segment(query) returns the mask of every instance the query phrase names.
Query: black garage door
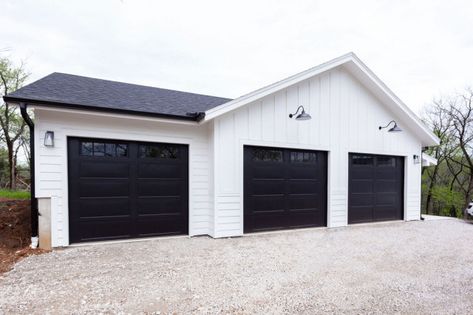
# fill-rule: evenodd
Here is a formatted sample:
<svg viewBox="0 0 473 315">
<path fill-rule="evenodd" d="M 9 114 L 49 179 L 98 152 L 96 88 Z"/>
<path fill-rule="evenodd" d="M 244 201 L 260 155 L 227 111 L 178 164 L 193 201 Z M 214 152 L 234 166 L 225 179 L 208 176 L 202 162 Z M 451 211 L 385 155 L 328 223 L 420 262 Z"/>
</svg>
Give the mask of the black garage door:
<svg viewBox="0 0 473 315">
<path fill-rule="evenodd" d="M 349 154 L 349 202 L 348 223 L 355 223 L 403 219 L 403 191 L 404 157 L 391 156 L 360 154 Z"/>
<path fill-rule="evenodd" d="M 320 226 L 326 226 L 326 152 L 245 146 L 244 151 L 244 233 L 270 230 Z"/>
<path fill-rule="evenodd" d="M 68 138 L 69 214 L 70 242 L 78 242 L 182 234 L 188 234 L 188 147 L 183 145 L 156 143 L 145 143 L 91 139 Z"/>
</svg>

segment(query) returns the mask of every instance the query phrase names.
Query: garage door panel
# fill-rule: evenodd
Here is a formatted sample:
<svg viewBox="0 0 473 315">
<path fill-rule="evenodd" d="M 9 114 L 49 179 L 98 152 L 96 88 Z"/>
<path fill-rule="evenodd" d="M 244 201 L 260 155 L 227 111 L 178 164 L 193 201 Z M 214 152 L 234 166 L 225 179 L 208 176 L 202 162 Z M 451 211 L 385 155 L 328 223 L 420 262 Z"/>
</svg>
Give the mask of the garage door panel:
<svg viewBox="0 0 473 315">
<path fill-rule="evenodd" d="M 318 166 L 306 165 L 300 165 L 296 166 L 289 166 L 288 169 L 288 177 L 292 178 L 303 179 L 317 179 L 321 177 L 322 177 L 322 172 Z"/>
<path fill-rule="evenodd" d="M 161 144 L 146 144 L 134 142 L 93 139 L 68 138 L 69 205 L 69 226 L 71 243 L 79 242 L 163 235 L 187 234 L 188 226 L 188 149 L 186 145 Z"/>
<path fill-rule="evenodd" d="M 80 163 L 80 170 L 79 177 L 85 178 L 86 177 L 116 178 L 128 178 L 130 174 L 130 162 L 115 162 L 108 159 L 101 161 L 85 161 Z"/>
<path fill-rule="evenodd" d="M 90 217 L 105 217 L 112 216 L 129 215 L 130 211 L 131 211 L 130 202 L 128 197 L 124 197 L 120 198 L 95 198 L 81 199 L 79 202 L 79 218 Z"/>
<path fill-rule="evenodd" d="M 276 230 L 287 228 L 287 215 L 283 213 L 271 213 L 271 215 L 266 215 L 260 214 L 245 218 L 245 220 L 249 220 L 246 223 L 248 229 L 253 232 Z"/>
<path fill-rule="evenodd" d="M 137 220 L 136 224 L 136 228 L 138 232 L 138 237 L 147 237 L 167 235 L 172 235 L 187 234 L 187 228 L 179 217 L 142 217 Z"/>
<path fill-rule="evenodd" d="M 80 234 L 76 235 L 72 231 L 71 236 L 72 240 L 76 239 L 80 239 L 82 241 L 96 241 L 117 239 L 128 238 L 132 236 L 132 227 L 129 223 L 129 218 L 124 218 L 120 220 L 105 220 L 101 221 L 99 220 L 78 222 L 76 223 L 77 227 L 76 231 L 80 231 Z"/>
<path fill-rule="evenodd" d="M 326 153 L 317 151 L 265 148 L 248 146 L 243 149 L 245 158 L 244 165 L 244 233 L 251 232 L 292 228 L 304 226 L 321 226 L 326 225 Z"/>
<path fill-rule="evenodd" d="M 252 182 L 252 194 L 256 195 L 260 195 L 283 194 L 285 190 L 285 184 L 284 180 L 280 179 L 274 179 L 270 180 L 266 179 L 264 180 L 258 179 L 254 179 Z"/>
<path fill-rule="evenodd" d="M 389 192 L 398 194 L 399 188 L 399 182 L 395 180 L 377 180 L 375 184 L 375 192 L 378 193 L 382 193 L 386 192 L 389 193 Z"/>
<path fill-rule="evenodd" d="M 375 201 L 376 205 L 393 205 L 397 204 L 398 199 L 398 195 L 395 191 L 394 193 L 377 193 L 375 196 Z"/>
<path fill-rule="evenodd" d="M 258 162 L 248 167 L 252 168 L 251 169 L 251 173 L 253 174 L 252 178 L 257 179 L 281 179 L 282 175 L 280 171 L 281 169 L 281 164 L 279 163 L 272 163 L 268 162 L 269 165 L 262 165 L 261 166 L 262 162 Z"/>
<path fill-rule="evenodd" d="M 293 195 L 289 196 L 288 201 L 289 202 L 288 207 L 290 209 L 316 209 L 320 207 L 320 203 L 319 200 L 324 197 L 323 196 L 319 196 L 319 194 L 310 194 L 306 195 Z"/>
<path fill-rule="evenodd" d="M 140 214 L 178 214 L 182 212 L 183 206 L 183 199 L 179 196 L 176 197 L 161 197 L 139 198 L 137 201 L 137 212 L 140 216 Z"/>
<path fill-rule="evenodd" d="M 372 217 L 373 211 L 373 207 L 371 206 L 358 206 L 352 205 L 350 210 L 350 223 L 357 223 L 366 222 L 366 218 L 368 217 Z"/>
<path fill-rule="evenodd" d="M 366 179 L 355 179 L 357 180 L 352 180 L 353 185 L 351 187 L 352 194 L 353 193 L 372 193 L 374 184 L 372 180 Z"/>
<path fill-rule="evenodd" d="M 140 178 L 182 178 L 184 174 L 182 174 L 182 165 L 173 163 L 174 164 L 143 163 L 138 164 L 138 169 L 137 176 Z"/>
<path fill-rule="evenodd" d="M 181 195 L 182 189 L 182 185 L 183 185 L 182 181 L 173 179 L 174 180 L 162 179 L 137 179 L 137 192 L 138 196 L 176 196 Z"/>
<path fill-rule="evenodd" d="M 315 222 L 317 222 L 323 219 L 324 215 L 321 211 L 291 211 L 291 215 L 288 218 L 289 223 L 288 223 L 291 228 L 297 228 L 312 227 L 321 226 Z"/>
<path fill-rule="evenodd" d="M 374 214 L 374 220 L 376 221 L 389 220 L 394 220 L 398 218 L 398 208 L 393 206 L 387 206 L 381 205 L 376 207 L 376 211 L 377 210 Z"/>
<path fill-rule="evenodd" d="M 111 197 L 128 196 L 130 192 L 130 185 L 128 179 L 111 179 L 105 178 L 101 179 L 97 178 L 91 179 L 81 179 L 79 186 L 80 197 Z"/>
<path fill-rule="evenodd" d="M 316 180 L 308 180 L 290 179 L 289 182 L 288 193 L 291 194 L 315 194 L 319 192 L 322 188 L 323 184 Z"/>
<path fill-rule="evenodd" d="M 370 167 L 366 167 L 352 166 L 350 172 L 350 174 L 353 179 L 362 180 L 372 180 L 374 172 L 373 167 L 369 166 Z"/>
<path fill-rule="evenodd" d="M 404 170 L 403 157 L 375 155 L 361 154 L 350 154 L 349 175 L 349 208 L 348 223 L 354 223 L 401 219 L 403 218 L 403 174 Z"/>
<path fill-rule="evenodd" d="M 375 171 L 376 180 L 377 179 L 391 179 L 396 178 L 398 174 L 398 170 L 397 168 L 389 167 L 377 167 Z"/>
<path fill-rule="evenodd" d="M 352 193 L 351 198 L 351 205 L 356 206 L 363 206 L 372 205 L 374 201 L 373 198 L 373 194 L 371 193 Z"/>
<path fill-rule="evenodd" d="M 278 210 L 283 211 L 285 206 L 285 199 L 284 195 L 280 194 L 276 194 L 272 195 L 253 196 L 251 202 L 249 205 L 251 208 L 253 213 Z"/>
</svg>

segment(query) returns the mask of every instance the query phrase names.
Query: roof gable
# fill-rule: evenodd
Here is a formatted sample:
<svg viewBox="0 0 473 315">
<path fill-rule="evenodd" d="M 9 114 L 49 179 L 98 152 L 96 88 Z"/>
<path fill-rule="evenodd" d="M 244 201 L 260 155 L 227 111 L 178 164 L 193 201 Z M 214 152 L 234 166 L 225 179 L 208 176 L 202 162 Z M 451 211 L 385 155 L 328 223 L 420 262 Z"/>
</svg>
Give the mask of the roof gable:
<svg viewBox="0 0 473 315">
<path fill-rule="evenodd" d="M 274 93 L 322 73 L 333 69 L 342 66 L 346 69 L 353 75 L 384 104 L 386 104 L 393 113 L 401 120 L 403 125 L 407 125 L 410 129 L 414 130 L 416 135 L 421 141 L 424 146 L 439 145 L 439 140 L 421 121 L 380 79 L 353 53 L 349 53 L 322 64 L 277 82 L 247 94 L 206 111 L 206 115 L 203 121 L 208 121 Z"/>
</svg>

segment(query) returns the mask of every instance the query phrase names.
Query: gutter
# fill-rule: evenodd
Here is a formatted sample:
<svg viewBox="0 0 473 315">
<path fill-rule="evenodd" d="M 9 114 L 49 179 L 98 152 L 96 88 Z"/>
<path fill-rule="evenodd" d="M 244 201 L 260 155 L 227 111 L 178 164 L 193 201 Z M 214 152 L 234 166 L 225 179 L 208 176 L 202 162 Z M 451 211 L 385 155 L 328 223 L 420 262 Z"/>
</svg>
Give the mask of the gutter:
<svg viewBox="0 0 473 315">
<path fill-rule="evenodd" d="M 34 132 L 34 124 L 31 118 L 27 112 L 27 106 L 24 102 L 19 104 L 21 115 L 29 128 L 30 134 L 30 175 L 31 198 L 30 202 L 31 214 L 31 247 L 35 249 L 38 245 L 38 215 L 39 215 L 37 199 L 35 197 L 35 155 L 34 146 L 35 148 L 34 139 L 35 139 Z"/>
</svg>

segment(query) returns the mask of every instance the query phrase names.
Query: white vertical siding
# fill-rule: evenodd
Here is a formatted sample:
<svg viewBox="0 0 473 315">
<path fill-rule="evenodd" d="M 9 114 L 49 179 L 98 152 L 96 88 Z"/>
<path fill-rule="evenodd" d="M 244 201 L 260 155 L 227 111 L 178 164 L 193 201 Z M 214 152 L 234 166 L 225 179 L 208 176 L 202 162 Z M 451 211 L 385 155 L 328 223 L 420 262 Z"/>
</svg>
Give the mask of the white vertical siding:
<svg viewBox="0 0 473 315">
<path fill-rule="evenodd" d="M 122 118 L 100 115 L 84 114 L 36 109 L 35 114 L 36 131 L 35 135 L 36 145 L 36 197 L 53 198 L 51 213 L 52 221 L 52 247 L 69 245 L 68 223 L 67 137 L 70 136 L 157 142 L 189 144 L 189 235 L 210 234 L 213 230 L 213 183 L 211 179 L 212 173 L 212 148 L 208 140 L 212 138 L 211 131 L 212 124 L 202 126 L 150 121 L 133 118 Z M 55 144 L 54 148 L 48 148 L 43 145 L 44 132 L 51 129 L 55 134 Z"/>
<path fill-rule="evenodd" d="M 406 221 L 419 219 L 420 209 L 420 164 L 413 164 L 412 155 L 420 155 L 421 143 L 411 131 L 400 122 L 400 126 L 405 132 L 392 134 L 385 130 L 379 131 L 378 126 L 398 118 L 346 70 L 340 67 L 289 87 L 215 119 L 214 124 L 214 145 L 216 149 L 213 157 L 215 161 L 215 221 L 214 236 L 219 237 L 239 235 L 243 234 L 243 148 L 245 144 L 256 145 L 301 148 L 328 151 L 328 226 L 333 227 L 347 225 L 348 191 L 348 153 L 355 152 L 396 155 L 406 157 L 404 205 Z M 312 116 L 312 120 L 299 122 L 288 118 L 288 114 L 295 111 L 299 105 L 305 106 L 307 112 Z"/>
</svg>

